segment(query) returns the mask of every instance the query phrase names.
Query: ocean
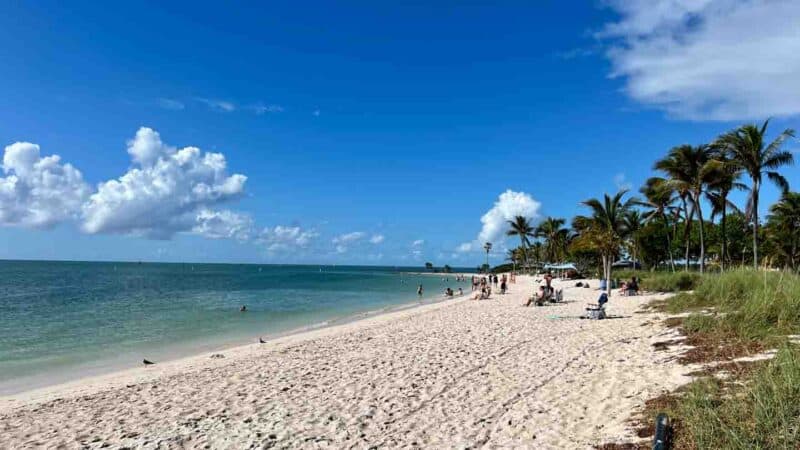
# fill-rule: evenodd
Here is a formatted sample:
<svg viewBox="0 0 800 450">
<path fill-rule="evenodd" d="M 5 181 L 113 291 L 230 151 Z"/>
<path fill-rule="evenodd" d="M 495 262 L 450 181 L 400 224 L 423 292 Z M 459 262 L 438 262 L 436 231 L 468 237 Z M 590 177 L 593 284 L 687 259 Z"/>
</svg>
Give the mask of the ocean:
<svg viewBox="0 0 800 450">
<path fill-rule="evenodd" d="M 341 323 L 363 316 L 421 303 L 441 301 L 445 287 L 470 291 L 466 282 L 457 283 L 453 275 L 418 275 L 422 268 L 226 264 L 84 262 L 0 261 L 0 396 L 92 375 L 140 366 L 143 358 L 160 361 L 223 348 L 297 331 Z M 420 283 L 425 289 L 421 300 L 415 291 Z M 246 305 L 246 312 L 240 312 L 241 305 Z"/>
</svg>

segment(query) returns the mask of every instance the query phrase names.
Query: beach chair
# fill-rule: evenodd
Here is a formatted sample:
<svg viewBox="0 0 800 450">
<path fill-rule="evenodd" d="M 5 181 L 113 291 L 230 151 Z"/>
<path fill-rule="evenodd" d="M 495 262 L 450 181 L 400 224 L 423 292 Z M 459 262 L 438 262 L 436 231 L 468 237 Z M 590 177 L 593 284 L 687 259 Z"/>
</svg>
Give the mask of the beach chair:
<svg viewBox="0 0 800 450">
<path fill-rule="evenodd" d="M 588 304 L 588 307 L 586 309 L 587 313 L 586 318 L 596 320 L 601 320 L 606 318 L 605 306 L 608 302 L 607 294 L 603 293 L 598 300 L 598 304 Z"/>
<path fill-rule="evenodd" d="M 586 318 L 594 320 L 601 320 L 606 318 L 605 304 L 601 306 L 593 305 L 586 308 L 587 313 Z"/>
</svg>

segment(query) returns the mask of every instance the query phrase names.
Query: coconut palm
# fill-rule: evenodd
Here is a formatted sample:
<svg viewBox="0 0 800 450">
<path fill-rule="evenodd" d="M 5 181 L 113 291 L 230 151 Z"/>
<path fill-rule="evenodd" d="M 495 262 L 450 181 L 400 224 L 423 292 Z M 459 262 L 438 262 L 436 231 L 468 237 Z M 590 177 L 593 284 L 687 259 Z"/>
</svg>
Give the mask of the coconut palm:
<svg viewBox="0 0 800 450">
<path fill-rule="evenodd" d="M 624 216 L 624 220 L 625 230 L 630 243 L 633 262 L 633 270 L 636 271 L 637 257 L 637 253 L 640 235 L 644 224 L 644 220 L 643 217 L 639 211 L 634 209 L 629 209 Z"/>
<path fill-rule="evenodd" d="M 632 205 L 631 201 L 622 202 L 627 190 L 622 190 L 612 196 L 605 194 L 602 200 L 592 198 L 581 203 L 590 209 L 592 214 L 588 216 L 577 216 L 573 222 L 578 233 L 575 243 L 586 248 L 591 248 L 599 252 L 601 256 L 604 276 L 607 281 L 611 279 L 611 267 L 614 257 L 619 251 L 627 232 L 624 219 L 626 212 Z M 611 283 L 607 283 L 608 294 L 611 295 Z"/>
<path fill-rule="evenodd" d="M 667 229 L 666 236 L 666 245 L 670 261 L 671 268 L 674 273 L 675 269 L 674 258 L 672 253 L 671 234 L 669 227 L 669 217 L 673 215 L 676 211 L 674 204 L 676 198 L 674 189 L 667 184 L 663 178 L 657 177 L 651 177 L 646 182 L 644 186 L 640 189 L 640 193 L 644 196 L 644 200 L 637 200 L 637 204 L 649 209 L 644 213 L 644 218 L 645 224 L 659 220 L 663 221 L 663 226 Z"/>
<path fill-rule="evenodd" d="M 754 267 L 758 268 L 758 245 L 759 215 L 758 210 L 760 189 L 764 175 L 785 192 L 789 191 L 788 181 L 776 170 L 784 166 L 793 164 L 794 160 L 792 153 L 780 149 L 787 139 L 794 136 L 794 130 L 786 129 L 782 132 L 770 143 L 766 143 L 765 137 L 769 121 L 767 119 L 760 128 L 754 124 L 744 125 L 719 137 L 715 143 L 715 147 L 727 152 L 731 161 L 748 174 L 751 180 L 750 195 L 746 209 L 752 219 L 753 227 L 753 255 Z"/>
<path fill-rule="evenodd" d="M 687 145 L 681 145 L 670 150 L 667 157 L 657 162 L 655 168 L 664 172 L 669 177 L 667 183 L 679 192 L 687 193 L 692 212 L 687 217 L 687 229 L 692 221 L 693 212 L 697 212 L 699 223 L 700 251 L 700 272 L 704 272 L 705 264 L 705 228 L 702 207 L 702 200 L 708 184 L 714 179 L 721 169 L 721 163 L 713 158 L 714 153 L 711 147 L 706 145 L 695 146 Z M 688 254 L 689 244 L 687 231 L 686 254 L 688 268 Z"/>
<path fill-rule="evenodd" d="M 738 166 L 731 163 L 727 158 L 726 152 L 716 152 L 715 158 L 722 163 L 714 176 L 709 182 L 706 197 L 712 208 L 710 219 L 713 222 L 716 216 L 720 216 L 721 247 L 720 264 L 721 270 L 725 271 L 725 267 L 728 257 L 728 247 L 727 228 L 726 223 L 728 210 L 739 212 L 738 207 L 728 199 L 729 194 L 734 190 L 743 190 L 748 187 L 738 181 L 742 171 Z"/>
<path fill-rule="evenodd" d="M 800 256 L 798 251 L 800 236 L 800 193 L 794 192 L 786 192 L 782 197 L 779 202 L 771 206 L 768 218 L 768 222 L 771 238 L 774 241 L 776 250 L 783 256 L 793 270 L 797 270 Z"/>
<path fill-rule="evenodd" d="M 512 220 L 507 221 L 509 226 L 510 227 L 506 233 L 509 236 L 519 236 L 523 249 L 524 249 L 530 246 L 530 242 L 529 237 L 533 237 L 535 230 L 528 218 L 521 216 L 517 216 Z M 527 252 L 523 252 L 524 258 L 523 262 L 526 267 L 527 265 Z"/>
<path fill-rule="evenodd" d="M 565 219 L 548 217 L 536 228 L 535 236 L 544 239 L 544 259 L 550 262 L 555 262 L 564 254 L 563 249 L 567 242 L 569 230 L 562 226 L 566 223 Z"/>
</svg>

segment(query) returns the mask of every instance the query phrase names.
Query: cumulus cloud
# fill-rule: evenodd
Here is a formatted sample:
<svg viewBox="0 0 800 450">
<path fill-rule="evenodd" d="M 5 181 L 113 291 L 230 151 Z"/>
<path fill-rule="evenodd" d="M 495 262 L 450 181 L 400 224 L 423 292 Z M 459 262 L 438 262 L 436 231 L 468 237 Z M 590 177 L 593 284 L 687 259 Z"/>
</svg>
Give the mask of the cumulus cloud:
<svg viewBox="0 0 800 450">
<path fill-rule="evenodd" d="M 770 116 L 788 116 L 800 113 L 800 97 L 790 94 L 800 88 L 800 26 L 800 2 L 789 0 L 610 0 L 609 5 L 620 14 L 619 20 L 607 24 L 595 36 L 611 42 L 607 55 L 613 66 L 612 76 L 625 78 L 625 91 L 634 100 L 657 107 L 676 117 L 697 120 L 735 120 L 758 119 Z"/>
<path fill-rule="evenodd" d="M 425 242 L 423 239 L 420 239 L 413 241 L 411 245 L 414 248 L 418 248 L 423 246 Z"/>
<path fill-rule="evenodd" d="M 39 228 L 51 227 L 62 221 L 75 217 L 81 205 L 90 192 L 90 187 L 83 181 L 82 174 L 68 163 L 62 164 L 59 155 L 41 157 L 39 145 L 26 142 L 18 142 L 5 147 L 2 168 L 5 177 L 0 177 L 0 225 L 4 225 Z"/>
<path fill-rule="evenodd" d="M 526 193 L 507 190 L 500 195 L 492 208 L 485 213 L 481 218 L 482 227 L 475 241 L 464 243 L 457 247 L 458 252 L 467 252 L 481 249 L 484 242 L 496 242 L 504 237 L 507 227 L 507 221 L 512 219 L 516 216 L 524 216 L 534 221 L 540 217 L 539 211 L 541 204 Z"/>
<path fill-rule="evenodd" d="M 246 177 L 240 174 L 227 175 L 226 158 L 220 153 L 204 152 L 194 146 L 178 149 L 165 145 L 157 132 L 149 128 L 141 128 L 127 146 L 134 164 L 129 171 L 117 179 L 100 183 L 97 190 L 83 206 L 83 231 L 90 233 L 112 233 L 141 235 L 152 238 L 167 239 L 177 232 L 190 231 L 196 227 L 201 213 L 223 203 L 238 198 L 243 194 Z"/>
<path fill-rule="evenodd" d="M 268 252 L 272 253 L 284 251 L 289 251 L 306 248 L 320 235 L 314 230 L 305 230 L 298 226 L 283 226 L 279 225 L 272 228 L 264 228 L 257 240 L 258 243 L 265 246 Z"/>
<path fill-rule="evenodd" d="M 235 239 L 241 241 L 246 241 L 250 239 L 253 227 L 253 219 L 248 215 L 225 210 L 219 211 L 215 211 L 208 209 L 202 209 L 197 214 L 195 219 L 196 223 L 190 232 L 206 237 L 214 239 Z"/>
<path fill-rule="evenodd" d="M 370 243 L 375 244 L 377 244 L 376 245 L 381 243 L 385 240 L 385 236 L 381 234 L 374 234 L 370 239 Z"/>
<path fill-rule="evenodd" d="M 367 233 L 359 231 L 343 234 L 337 236 L 332 239 L 332 242 L 335 246 L 336 251 L 339 253 L 346 253 L 352 243 L 353 244 L 361 240 L 368 235 Z"/>
</svg>

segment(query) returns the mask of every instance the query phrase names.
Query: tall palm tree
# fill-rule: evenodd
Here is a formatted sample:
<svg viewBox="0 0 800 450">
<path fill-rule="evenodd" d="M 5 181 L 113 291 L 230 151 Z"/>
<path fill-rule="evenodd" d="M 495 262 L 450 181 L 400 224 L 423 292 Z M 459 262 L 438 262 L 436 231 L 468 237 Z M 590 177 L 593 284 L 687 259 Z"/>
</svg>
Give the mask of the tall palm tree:
<svg viewBox="0 0 800 450">
<path fill-rule="evenodd" d="M 510 228 L 505 232 L 509 236 L 519 236 L 523 249 L 530 246 L 530 242 L 529 237 L 533 237 L 535 230 L 528 218 L 521 216 L 517 216 L 512 220 L 507 221 Z M 525 256 L 524 261 L 524 265 L 527 266 L 527 252 L 523 252 Z"/>
<path fill-rule="evenodd" d="M 545 259 L 549 262 L 553 263 L 563 255 L 563 249 L 566 243 L 570 231 L 562 226 L 566 223 L 565 219 L 548 217 L 536 228 L 535 233 L 536 237 L 542 238 L 544 242 Z"/>
<path fill-rule="evenodd" d="M 690 196 L 689 183 L 681 183 L 677 185 L 672 181 L 677 177 L 686 178 L 685 174 L 687 171 L 685 158 L 673 148 L 666 157 L 656 162 L 654 168 L 663 172 L 669 177 L 665 180 L 670 188 L 674 190 L 682 206 L 674 210 L 675 218 L 675 226 L 677 227 L 678 220 L 682 214 L 684 222 L 683 238 L 685 247 L 684 252 L 684 270 L 688 271 L 689 265 L 690 240 L 689 240 L 694 213 L 694 207 L 690 208 L 689 200 Z"/>
<path fill-rule="evenodd" d="M 607 281 L 611 279 L 611 267 L 614 256 L 618 253 L 627 231 L 624 218 L 626 211 L 633 205 L 630 200 L 623 202 L 623 198 L 628 190 L 622 190 L 612 196 L 605 194 L 602 200 L 592 198 L 581 203 L 592 211 L 591 216 L 577 216 L 574 221 L 579 235 L 576 239 L 579 244 L 595 249 L 601 254 L 604 276 Z M 607 293 L 611 294 L 610 281 L 607 285 Z"/>
<path fill-rule="evenodd" d="M 794 130 L 786 129 L 782 132 L 771 142 L 767 144 L 765 138 L 769 120 L 766 120 L 760 128 L 754 124 L 744 125 L 719 137 L 714 145 L 727 152 L 733 163 L 737 165 L 748 174 L 751 180 L 750 195 L 747 210 L 752 218 L 753 228 L 753 255 L 754 267 L 758 269 L 758 236 L 759 222 L 758 203 L 763 174 L 786 193 L 789 189 L 788 181 L 776 170 L 784 166 L 793 164 L 794 160 L 792 153 L 780 149 L 787 139 L 794 136 Z"/>
<path fill-rule="evenodd" d="M 640 236 L 643 226 L 644 220 L 640 212 L 634 209 L 629 209 L 624 216 L 624 224 L 626 233 L 631 245 L 633 264 L 633 270 L 636 271 L 638 245 Z"/>
<path fill-rule="evenodd" d="M 675 192 L 666 182 L 663 178 L 657 177 L 651 177 L 646 182 L 644 186 L 640 189 L 640 193 L 644 196 L 644 200 L 638 200 L 636 204 L 648 208 L 644 216 L 645 224 L 661 219 L 666 230 L 666 245 L 670 261 L 671 268 L 674 273 L 675 269 L 674 258 L 673 256 L 671 241 L 671 232 L 669 222 L 669 217 L 675 213 L 676 209 L 674 203 L 676 199 Z"/>
<path fill-rule="evenodd" d="M 713 151 L 711 147 L 706 145 L 695 146 L 687 145 L 681 145 L 670 150 L 667 157 L 657 162 L 655 168 L 664 172 L 670 178 L 666 181 L 677 190 L 688 194 L 692 211 L 697 213 L 699 222 L 700 252 L 700 272 L 704 272 L 705 264 L 705 230 L 702 206 L 702 199 L 707 186 L 715 177 L 720 170 L 721 163 L 713 158 Z M 689 244 L 687 231 L 686 253 L 688 269 L 688 252 Z M 690 212 L 687 222 L 687 228 L 692 220 L 692 215 Z"/>
<path fill-rule="evenodd" d="M 800 193 L 794 192 L 784 193 L 780 201 L 771 206 L 768 218 L 768 223 L 772 232 L 771 238 L 775 241 L 777 250 L 783 254 L 792 270 L 797 270 L 798 266 L 798 249 L 800 237 Z"/>
<path fill-rule="evenodd" d="M 742 190 L 748 188 L 744 184 L 739 182 L 738 180 L 742 173 L 741 169 L 727 158 L 726 152 L 715 151 L 715 159 L 719 160 L 721 165 L 714 175 L 713 179 L 709 181 L 706 197 L 712 208 L 710 219 L 712 222 L 716 216 L 720 216 L 721 247 L 720 264 L 721 270 L 724 271 L 728 256 L 728 243 L 726 222 L 728 209 L 739 212 L 739 208 L 728 199 L 729 194 L 734 190 Z"/>
</svg>

